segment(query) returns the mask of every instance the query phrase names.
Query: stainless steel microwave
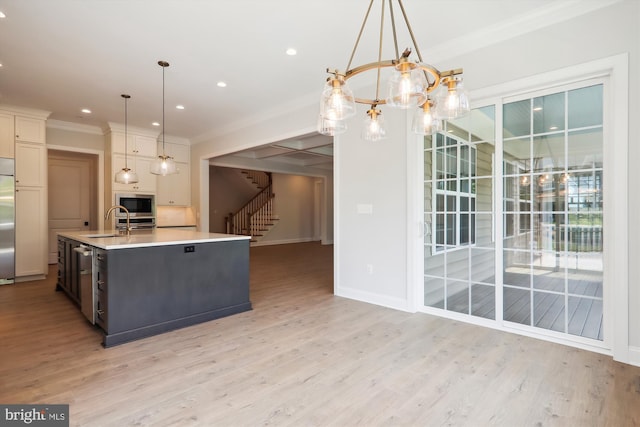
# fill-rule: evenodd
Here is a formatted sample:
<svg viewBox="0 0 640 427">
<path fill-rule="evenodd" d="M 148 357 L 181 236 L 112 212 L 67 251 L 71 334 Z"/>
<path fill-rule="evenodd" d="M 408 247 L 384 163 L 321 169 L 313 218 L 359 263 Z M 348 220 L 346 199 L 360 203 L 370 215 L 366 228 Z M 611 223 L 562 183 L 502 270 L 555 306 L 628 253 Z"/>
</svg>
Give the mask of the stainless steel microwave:
<svg viewBox="0 0 640 427">
<path fill-rule="evenodd" d="M 115 204 L 125 207 L 129 212 L 131 218 L 142 217 L 151 217 L 155 218 L 156 209 L 155 206 L 155 196 L 150 194 L 138 194 L 116 193 L 115 198 Z M 126 212 L 121 209 L 116 209 L 116 217 L 126 217 Z"/>
</svg>

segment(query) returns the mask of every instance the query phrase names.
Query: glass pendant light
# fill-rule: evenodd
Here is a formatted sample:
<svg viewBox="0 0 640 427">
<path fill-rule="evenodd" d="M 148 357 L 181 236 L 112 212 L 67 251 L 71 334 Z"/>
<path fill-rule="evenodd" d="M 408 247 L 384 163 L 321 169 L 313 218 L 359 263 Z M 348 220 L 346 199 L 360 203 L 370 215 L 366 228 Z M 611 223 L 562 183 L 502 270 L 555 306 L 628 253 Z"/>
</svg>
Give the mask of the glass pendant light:
<svg viewBox="0 0 640 427">
<path fill-rule="evenodd" d="M 172 157 L 166 155 L 165 152 L 165 71 L 163 70 L 171 64 L 165 61 L 158 61 L 158 65 L 162 67 L 163 71 L 162 102 L 162 154 L 158 156 L 158 158 L 153 161 L 150 166 L 150 171 L 152 174 L 165 176 L 166 175 L 177 173 L 176 165 Z"/>
<path fill-rule="evenodd" d="M 395 108 L 406 109 L 422 105 L 426 100 L 428 83 L 423 70 L 419 68 L 416 64 L 408 60 L 406 56 L 412 51 L 406 50 L 401 58 L 388 82 L 388 96 L 386 100 L 387 104 Z"/>
<path fill-rule="evenodd" d="M 128 162 L 127 158 L 128 146 L 127 123 L 127 102 L 131 95 L 123 94 L 120 97 L 124 98 L 125 110 L 125 121 L 124 119 L 125 127 L 125 167 L 116 173 L 115 178 L 115 183 L 128 184 L 138 183 L 138 177 L 135 172 L 128 168 Z"/>
<path fill-rule="evenodd" d="M 446 89 L 442 89 L 436 99 L 436 115 L 442 119 L 450 120 L 467 114 L 470 110 L 469 99 L 466 91 L 464 90 L 462 80 L 451 79 L 446 82 Z"/>
<path fill-rule="evenodd" d="M 376 107 L 374 104 L 367 112 L 367 118 L 365 118 L 362 133 L 362 139 L 369 141 L 377 141 L 386 138 L 386 130 L 384 126 L 384 121 L 380 110 L 376 109 Z"/>
<path fill-rule="evenodd" d="M 321 98 L 320 114 L 324 117 L 334 120 L 342 120 L 354 116 L 356 112 L 355 102 L 353 94 L 343 78 L 339 76 L 328 79 L 324 87 Z"/>
<path fill-rule="evenodd" d="M 434 105 L 433 101 L 427 98 L 424 104 L 416 110 L 412 122 L 412 132 L 422 135 L 431 135 L 442 130 L 442 121 L 435 116 Z"/>
<path fill-rule="evenodd" d="M 334 136 L 346 132 L 347 126 L 344 120 L 335 120 L 318 115 L 318 119 L 317 128 L 319 133 L 329 136 Z"/>
</svg>

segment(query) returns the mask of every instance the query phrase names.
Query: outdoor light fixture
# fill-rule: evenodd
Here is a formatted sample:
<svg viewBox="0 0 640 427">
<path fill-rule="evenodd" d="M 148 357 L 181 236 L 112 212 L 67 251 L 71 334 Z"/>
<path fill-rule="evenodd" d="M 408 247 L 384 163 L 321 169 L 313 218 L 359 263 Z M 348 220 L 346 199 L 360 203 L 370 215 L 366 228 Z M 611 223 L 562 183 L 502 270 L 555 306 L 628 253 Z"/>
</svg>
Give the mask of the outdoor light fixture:
<svg viewBox="0 0 640 427">
<path fill-rule="evenodd" d="M 165 68 L 171 65 L 165 61 L 158 61 L 158 65 L 162 67 L 163 72 L 162 85 L 162 154 L 157 157 L 150 165 L 150 173 L 157 175 L 163 175 L 163 176 L 177 173 L 176 165 L 172 157 L 166 155 L 165 150 Z"/>
<path fill-rule="evenodd" d="M 378 140 L 387 136 L 382 119 L 382 112 L 376 107 L 385 104 L 395 108 L 405 109 L 416 108 L 411 130 L 419 134 L 431 134 L 441 129 L 441 120 L 447 120 L 462 116 L 470 110 L 468 97 L 462 86 L 462 68 L 441 72 L 434 67 L 424 63 L 403 5 L 402 0 L 395 0 L 401 11 L 417 57 L 417 61 L 409 59 L 413 49 L 407 48 L 401 54 L 398 47 L 396 25 L 394 14 L 394 0 L 381 0 L 381 8 L 378 53 L 377 61 L 351 68 L 353 59 L 375 0 L 371 0 L 368 8 L 345 72 L 327 68 L 328 78 L 322 93 L 318 129 L 320 133 L 331 136 L 345 132 L 347 127 L 344 121 L 356 113 L 355 103 L 370 105 L 362 134 L 365 140 Z M 375 98 L 356 98 L 347 84 L 347 79 L 369 70 L 377 70 Z M 395 59 L 382 60 L 383 28 L 387 2 L 389 12 L 395 50 Z M 386 98 L 382 99 L 380 95 L 380 83 L 381 69 L 393 67 L 393 72 L 388 82 Z M 429 95 L 439 88 L 441 92 L 435 98 Z"/>
<path fill-rule="evenodd" d="M 127 102 L 129 98 L 130 100 L 130 95 L 123 94 L 120 96 L 124 99 L 125 111 L 125 118 L 124 122 L 125 126 L 125 164 L 124 168 L 117 172 L 115 176 L 115 182 L 123 184 L 132 184 L 138 182 L 138 177 L 135 172 L 128 168 L 128 160 L 127 156 L 128 148 L 127 121 L 128 112 L 127 111 Z"/>
</svg>

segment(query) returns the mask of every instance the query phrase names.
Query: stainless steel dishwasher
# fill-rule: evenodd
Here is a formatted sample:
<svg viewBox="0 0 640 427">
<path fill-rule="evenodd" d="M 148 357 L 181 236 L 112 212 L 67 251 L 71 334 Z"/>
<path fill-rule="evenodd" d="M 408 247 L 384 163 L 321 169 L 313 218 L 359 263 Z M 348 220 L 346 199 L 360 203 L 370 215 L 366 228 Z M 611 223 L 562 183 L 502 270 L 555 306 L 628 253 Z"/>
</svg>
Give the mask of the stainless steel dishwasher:
<svg viewBox="0 0 640 427">
<path fill-rule="evenodd" d="M 81 311 L 92 324 L 95 324 L 95 292 L 93 274 L 93 258 L 94 248 L 80 244 L 82 245 L 74 248 L 78 258 L 77 268 L 78 268 L 77 274 L 80 282 L 80 291 Z"/>
</svg>

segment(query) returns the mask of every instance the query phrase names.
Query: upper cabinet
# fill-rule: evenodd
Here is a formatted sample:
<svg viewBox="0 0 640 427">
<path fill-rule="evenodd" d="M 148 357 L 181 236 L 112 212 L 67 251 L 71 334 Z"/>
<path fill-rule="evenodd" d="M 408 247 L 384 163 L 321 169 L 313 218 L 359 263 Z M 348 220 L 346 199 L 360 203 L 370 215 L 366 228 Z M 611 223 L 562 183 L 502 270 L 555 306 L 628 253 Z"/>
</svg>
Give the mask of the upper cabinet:
<svg viewBox="0 0 640 427">
<path fill-rule="evenodd" d="M 46 149 L 44 145 L 24 142 L 16 142 L 15 147 L 15 182 L 16 186 L 36 187 L 45 187 L 47 170 L 46 159 Z"/>
<path fill-rule="evenodd" d="M 0 109 L 0 157 L 7 158 L 15 158 L 15 144 L 19 142 L 27 142 L 39 144 L 45 144 L 46 138 L 46 118 L 48 113 L 43 112 L 42 117 L 38 115 L 30 116 L 28 114 L 22 115 L 18 112 L 9 111 Z"/>
<path fill-rule="evenodd" d="M 160 155 L 164 151 L 165 155 L 172 157 L 175 161 L 178 172 L 177 174 L 157 177 L 157 196 L 156 201 L 157 205 L 166 206 L 189 206 L 191 202 L 190 175 L 190 146 L 184 143 L 170 143 L 165 141 L 164 148 L 162 142 L 158 142 L 158 152 Z"/>
<path fill-rule="evenodd" d="M 188 145 L 174 143 L 170 143 L 165 141 L 164 148 L 165 154 L 173 158 L 175 162 L 186 163 L 190 163 L 190 146 Z M 162 142 L 158 142 L 157 149 L 158 154 L 161 154 L 163 151 L 163 146 Z"/>
<path fill-rule="evenodd" d="M 157 153 L 156 148 L 157 142 L 155 137 L 127 133 L 126 144 L 125 141 L 125 137 L 124 133 L 119 133 L 113 132 L 111 142 L 111 151 L 114 153 L 120 153 L 132 156 L 156 157 Z"/>
<path fill-rule="evenodd" d="M 14 126 L 14 116 L 10 114 L 0 113 L 0 157 L 5 158 L 14 158 L 15 153 L 14 144 L 15 135 Z"/>
<path fill-rule="evenodd" d="M 15 118 L 15 137 L 16 141 L 28 142 L 45 144 L 46 140 L 46 125 L 45 120 L 27 117 L 17 116 Z"/>
</svg>

